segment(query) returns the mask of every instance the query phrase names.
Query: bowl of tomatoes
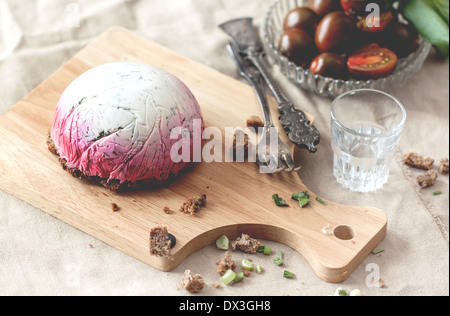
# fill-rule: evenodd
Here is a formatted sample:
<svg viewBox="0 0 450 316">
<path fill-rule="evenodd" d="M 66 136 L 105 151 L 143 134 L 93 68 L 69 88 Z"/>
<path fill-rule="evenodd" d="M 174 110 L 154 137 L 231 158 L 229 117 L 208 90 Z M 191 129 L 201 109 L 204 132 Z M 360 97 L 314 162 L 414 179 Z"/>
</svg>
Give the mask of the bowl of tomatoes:
<svg viewBox="0 0 450 316">
<path fill-rule="evenodd" d="M 269 56 L 280 68 L 282 73 L 301 87 L 322 96 L 334 97 L 351 90 L 367 88 L 381 90 L 390 92 L 394 89 L 402 86 L 421 69 L 433 46 L 422 38 L 412 24 L 408 23 L 395 9 L 385 6 L 385 0 L 276 0 L 268 11 L 265 19 L 264 34 Z"/>
</svg>

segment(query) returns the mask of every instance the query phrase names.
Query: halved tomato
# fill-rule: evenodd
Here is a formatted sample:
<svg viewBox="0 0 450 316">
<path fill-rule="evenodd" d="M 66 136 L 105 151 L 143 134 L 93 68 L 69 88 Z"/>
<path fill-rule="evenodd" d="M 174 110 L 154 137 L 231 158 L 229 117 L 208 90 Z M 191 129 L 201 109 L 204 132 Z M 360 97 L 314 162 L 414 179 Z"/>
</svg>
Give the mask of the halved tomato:
<svg viewBox="0 0 450 316">
<path fill-rule="evenodd" d="M 382 2 L 379 0 L 340 0 L 341 5 L 344 10 L 348 13 L 352 15 L 359 15 L 357 16 L 367 15 L 366 10 L 368 4 L 371 3 L 375 3 Z"/>
<path fill-rule="evenodd" d="M 353 55 L 360 54 L 364 52 L 372 50 L 379 49 L 381 48 L 378 43 L 363 43 L 353 54 Z"/>
<path fill-rule="evenodd" d="M 366 80 L 371 79 L 376 79 L 389 76 L 394 70 L 396 66 L 398 58 L 396 54 L 390 50 L 385 48 L 378 48 L 374 47 L 355 54 L 349 57 L 347 64 L 350 73 L 357 78 Z"/>
<path fill-rule="evenodd" d="M 357 26 L 360 31 L 365 32 L 373 33 L 382 32 L 386 30 L 394 20 L 394 16 L 392 12 L 390 11 L 386 11 L 388 12 L 383 12 L 378 16 L 365 17 L 358 21 Z"/>
</svg>

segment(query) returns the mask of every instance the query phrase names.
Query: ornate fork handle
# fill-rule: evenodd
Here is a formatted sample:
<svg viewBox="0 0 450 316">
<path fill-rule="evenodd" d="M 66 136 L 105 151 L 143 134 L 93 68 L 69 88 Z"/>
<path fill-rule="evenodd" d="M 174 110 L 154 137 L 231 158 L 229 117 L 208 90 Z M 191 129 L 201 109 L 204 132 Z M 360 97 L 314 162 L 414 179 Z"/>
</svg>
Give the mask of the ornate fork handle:
<svg viewBox="0 0 450 316">
<path fill-rule="evenodd" d="M 249 71 L 247 74 L 248 78 L 251 82 L 254 89 L 258 98 L 263 114 L 264 126 L 268 128 L 274 127 L 274 125 L 271 113 L 269 104 L 267 100 L 265 91 L 263 78 L 259 72 L 255 70 L 256 71 Z"/>
<path fill-rule="evenodd" d="M 256 49 L 249 49 L 248 51 L 247 58 L 258 70 L 278 103 L 278 107 L 280 114 L 280 121 L 287 133 L 291 141 L 300 147 L 308 150 L 312 153 L 317 152 L 317 146 L 320 142 L 320 133 L 315 127 L 310 125 L 310 122 L 303 111 L 300 111 L 295 108 L 292 102 L 287 99 L 278 87 L 273 81 L 266 70 L 262 60 L 262 53 Z"/>
</svg>

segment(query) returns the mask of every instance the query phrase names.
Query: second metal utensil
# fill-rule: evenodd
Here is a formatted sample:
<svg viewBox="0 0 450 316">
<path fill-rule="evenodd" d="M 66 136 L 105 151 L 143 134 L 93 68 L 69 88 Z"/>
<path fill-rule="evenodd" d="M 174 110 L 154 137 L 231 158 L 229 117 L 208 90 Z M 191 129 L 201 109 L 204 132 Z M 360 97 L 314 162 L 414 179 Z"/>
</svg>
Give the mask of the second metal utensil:
<svg viewBox="0 0 450 316">
<path fill-rule="evenodd" d="M 320 133 L 315 127 L 311 125 L 303 111 L 298 110 L 294 107 L 293 103 L 288 100 L 271 78 L 266 69 L 263 62 L 264 48 L 258 36 L 255 31 L 252 18 L 239 18 L 220 25 L 221 29 L 231 37 L 239 54 L 245 59 L 251 62 L 256 68 L 266 82 L 269 88 L 279 104 L 280 121 L 287 133 L 290 140 L 300 148 L 308 149 L 312 154 L 317 151 L 317 146 L 320 142 Z"/>
<path fill-rule="evenodd" d="M 257 162 L 259 166 L 265 168 L 261 170 L 267 173 L 300 171 L 301 167 L 296 167 L 288 148 L 280 138 L 273 123 L 270 108 L 265 91 L 263 78 L 256 68 L 248 61 L 242 58 L 233 43 L 227 44 L 227 49 L 230 55 L 236 63 L 241 76 L 247 80 L 253 87 L 260 103 L 263 114 L 264 122 L 264 126 L 260 131 L 260 140 L 257 146 Z M 273 143 L 275 141 L 276 149 Z M 276 135 L 273 134 L 275 130 Z"/>
</svg>

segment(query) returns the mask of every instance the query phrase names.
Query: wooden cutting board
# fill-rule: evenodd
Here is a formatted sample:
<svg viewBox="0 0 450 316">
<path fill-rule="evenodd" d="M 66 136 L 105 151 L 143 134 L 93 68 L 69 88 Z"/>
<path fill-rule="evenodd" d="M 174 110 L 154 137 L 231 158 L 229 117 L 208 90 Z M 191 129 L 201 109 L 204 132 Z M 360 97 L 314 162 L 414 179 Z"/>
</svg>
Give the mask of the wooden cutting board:
<svg viewBox="0 0 450 316">
<path fill-rule="evenodd" d="M 113 28 L 106 31 L 16 105 L 0 119 L 0 189 L 5 191 L 53 216 L 162 271 L 171 271 L 195 251 L 214 243 L 217 238 L 225 233 L 232 240 L 244 232 L 255 238 L 276 241 L 292 247 L 303 255 L 320 278 L 328 282 L 343 282 L 386 236 L 387 216 L 380 210 L 370 207 L 358 207 L 338 205 L 330 202 L 325 206 L 315 201 L 316 194 L 311 193 L 311 205 L 302 209 L 289 197 L 294 193 L 308 190 L 296 173 L 271 175 L 261 174 L 254 163 L 201 163 L 181 178 L 164 188 L 123 194 L 115 194 L 94 183 L 74 178 L 62 170 L 57 158 L 47 150 L 46 141 L 56 104 L 62 92 L 77 76 L 95 66 L 113 61 L 129 61 L 142 62 L 163 68 L 177 76 L 189 86 L 200 103 L 207 127 L 244 127 L 248 118 L 253 115 L 260 115 L 261 111 L 253 90 L 245 84 L 179 55 L 121 28 Z M 159 225 L 165 226 L 178 240 L 172 251 L 174 261 L 152 257 L 149 252 L 149 231 Z M 204 192 L 208 197 L 207 207 L 194 217 L 177 211 L 186 199 Z M 278 208 L 270 197 L 276 193 L 290 201 L 291 207 Z M 328 235 L 321 230 L 329 225 L 334 229 L 334 235 Z M 162 211 L 166 205 L 176 212 L 169 216 Z M 117 203 L 121 210 L 112 212 L 111 203 Z M 277 115 L 275 104 L 272 99 L 273 116 Z"/>
</svg>

